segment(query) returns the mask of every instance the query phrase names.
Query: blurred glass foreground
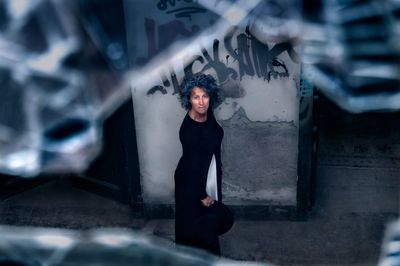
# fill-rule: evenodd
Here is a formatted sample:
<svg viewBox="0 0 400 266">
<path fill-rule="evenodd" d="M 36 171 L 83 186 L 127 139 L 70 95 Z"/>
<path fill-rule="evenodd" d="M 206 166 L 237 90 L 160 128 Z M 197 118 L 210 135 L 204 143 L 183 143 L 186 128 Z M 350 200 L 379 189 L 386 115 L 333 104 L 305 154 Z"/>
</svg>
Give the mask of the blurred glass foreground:
<svg viewBox="0 0 400 266">
<path fill-rule="evenodd" d="M 382 248 L 381 257 L 378 265 L 381 266 L 391 266 L 400 265 L 400 221 L 398 220 L 395 222 L 391 223 L 387 230 L 386 231 L 384 242 Z"/>
<path fill-rule="evenodd" d="M 210 48 L 215 37 L 226 32 L 228 27 L 244 27 L 261 42 L 275 42 L 290 41 L 301 46 L 302 68 L 305 88 L 317 88 L 341 107 L 352 112 L 383 111 L 394 111 L 400 109 L 399 76 L 400 0 L 376 1 L 355 1 L 345 0 L 307 1 L 275 0 L 228 1 L 221 0 L 189 1 L 215 13 L 218 19 L 212 26 L 214 34 L 208 35 L 201 32 L 194 38 L 172 44 L 139 67 L 131 67 L 127 46 L 136 47 L 144 44 L 127 39 L 126 23 L 135 19 L 126 7 L 137 1 L 130 0 L 105 1 L 4 0 L 0 2 L 0 80 L 2 94 L 0 98 L 0 172 L 32 178 L 40 173 L 78 172 L 85 169 L 101 148 L 101 129 L 104 119 L 130 97 L 131 86 L 143 87 L 150 80 L 175 62 L 184 62 L 191 49 L 199 43 Z M 159 8 L 169 1 L 158 1 Z"/>
<path fill-rule="evenodd" d="M 183 62 L 186 56 L 199 43 L 210 48 L 216 35 L 225 33 L 228 27 L 243 27 L 262 43 L 290 41 L 301 47 L 303 81 L 307 88 L 317 88 L 343 109 L 356 113 L 374 111 L 388 112 L 400 110 L 400 19 L 400 0 L 394 0 L 324 0 L 262 0 L 207 0 L 189 1 L 213 12 L 219 18 L 212 26 L 214 35 L 200 33 L 192 39 L 172 44 L 140 67 L 131 65 L 127 47 L 143 45 L 127 38 L 126 24 L 135 20 L 126 7 L 135 0 L 1 0 L 0 5 L 0 82 L 1 86 L 0 109 L 0 172 L 25 177 L 34 177 L 41 173 L 79 172 L 84 170 L 101 149 L 102 129 L 104 120 L 125 101 L 131 97 L 131 88 L 144 88 L 146 83 L 175 62 Z M 221 261 L 202 253 L 200 256 L 186 252 L 182 253 L 155 245 L 148 239 L 127 231 L 98 231 L 82 232 L 0 227 L 0 265 L 134 265 L 175 265 L 234 265 L 234 262 Z M 389 232 L 381 263 L 385 265 L 399 265 L 400 249 L 399 225 Z M 161 5 L 174 1 L 156 1 Z"/>
<path fill-rule="evenodd" d="M 118 266 L 131 265 L 140 266 L 144 265 L 148 266 L 159 265 L 184 266 L 182 265 L 204 266 L 243 265 L 243 263 L 218 258 L 202 251 L 184 247 L 176 248 L 164 240 L 144 235 L 125 229 L 102 229 L 87 231 L 76 231 L 42 228 L 0 227 L 0 266 L 34 266 L 77 265 Z M 259 263 L 246 262 L 245 265 L 268 265 Z"/>
</svg>

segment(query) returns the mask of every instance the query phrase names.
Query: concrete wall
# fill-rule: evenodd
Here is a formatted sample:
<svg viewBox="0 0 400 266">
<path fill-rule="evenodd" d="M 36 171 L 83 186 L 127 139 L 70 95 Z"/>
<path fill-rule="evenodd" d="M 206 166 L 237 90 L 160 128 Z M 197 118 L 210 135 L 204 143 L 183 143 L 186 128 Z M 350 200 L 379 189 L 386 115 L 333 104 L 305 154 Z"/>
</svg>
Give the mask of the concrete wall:
<svg viewBox="0 0 400 266">
<path fill-rule="evenodd" d="M 181 153 L 178 131 L 185 112 L 180 106 L 176 92 L 185 73 L 204 71 L 215 76 L 220 84 L 225 100 L 216 111 L 216 116 L 225 131 L 222 154 L 224 167 L 223 192 L 226 203 L 236 205 L 296 205 L 298 142 L 299 76 L 300 70 L 295 49 L 290 43 L 276 43 L 262 44 L 242 29 L 232 28 L 222 33 L 207 46 L 198 42 L 193 45 L 193 58 L 188 62 L 176 62 L 166 71 L 155 77 L 149 77 L 148 84 L 133 88 L 133 97 L 141 178 L 142 192 L 144 203 L 165 204 L 173 204 L 173 174 Z M 214 24 L 218 17 L 210 12 L 193 3 L 177 2 L 157 6 L 157 1 L 126 1 L 129 14 L 137 14 L 128 20 L 127 25 L 131 63 L 138 67 L 166 49 L 175 40 L 190 38 L 209 26 Z M 186 12 L 176 13 L 179 8 L 186 8 Z"/>
</svg>

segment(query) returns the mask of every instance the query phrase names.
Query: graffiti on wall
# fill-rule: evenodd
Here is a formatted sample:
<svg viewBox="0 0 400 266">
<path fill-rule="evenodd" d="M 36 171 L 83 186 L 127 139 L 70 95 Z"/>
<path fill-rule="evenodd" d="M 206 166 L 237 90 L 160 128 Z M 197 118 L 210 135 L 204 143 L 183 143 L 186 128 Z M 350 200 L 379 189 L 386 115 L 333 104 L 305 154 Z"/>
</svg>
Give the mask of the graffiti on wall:
<svg viewBox="0 0 400 266">
<path fill-rule="evenodd" d="M 222 40 L 214 39 L 212 48 L 199 46 L 199 52 L 182 64 L 182 69 L 175 69 L 171 66 L 165 73 L 159 73 L 161 82 L 147 90 L 147 96 L 159 92 L 165 95 L 170 91 L 173 95 L 179 92 L 182 80 L 177 78 L 177 73 L 183 73 L 185 77 L 197 72 L 214 72 L 219 83 L 224 97 L 239 98 L 245 96 L 245 90 L 240 86 L 240 82 L 245 76 L 261 78 L 268 82 L 273 79 L 288 78 L 290 74 L 285 62 L 279 56 L 286 52 L 292 61 L 299 63 L 299 57 L 291 43 L 287 42 L 270 45 L 261 42 L 248 31 L 233 27 L 225 35 Z M 202 8 L 195 5 L 181 5 L 185 3 L 197 4 L 192 0 L 161 0 L 157 2 L 157 11 L 175 15 L 176 19 L 172 19 L 165 23 L 157 23 L 155 19 L 146 17 L 144 20 L 145 40 L 147 47 L 147 55 L 136 59 L 136 64 L 143 65 L 173 42 L 180 39 L 194 37 L 200 33 L 201 27 L 195 24 L 185 23 L 179 19 L 185 17 L 191 20 L 191 16 Z"/>
<path fill-rule="evenodd" d="M 207 10 L 203 8 L 198 6 L 180 7 L 178 7 L 179 3 L 179 2 L 186 3 L 195 3 L 195 1 L 193 0 L 160 0 L 157 2 L 157 6 L 158 10 L 165 12 L 165 14 L 172 14 L 177 18 L 187 18 L 191 21 L 193 13 L 194 14 L 205 13 L 206 11 Z"/>
</svg>

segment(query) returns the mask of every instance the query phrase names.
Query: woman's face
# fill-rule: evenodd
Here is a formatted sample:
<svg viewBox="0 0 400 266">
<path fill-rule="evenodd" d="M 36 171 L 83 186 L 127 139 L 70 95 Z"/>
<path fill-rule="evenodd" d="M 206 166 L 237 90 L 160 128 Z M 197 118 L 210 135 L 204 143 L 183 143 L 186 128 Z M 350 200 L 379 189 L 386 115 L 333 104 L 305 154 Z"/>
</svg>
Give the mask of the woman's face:
<svg viewBox="0 0 400 266">
<path fill-rule="evenodd" d="M 203 89 L 198 87 L 194 87 L 192 90 L 190 98 L 191 108 L 191 110 L 200 115 L 202 115 L 206 114 L 209 107 L 209 103 L 210 99 L 208 94 Z"/>
</svg>

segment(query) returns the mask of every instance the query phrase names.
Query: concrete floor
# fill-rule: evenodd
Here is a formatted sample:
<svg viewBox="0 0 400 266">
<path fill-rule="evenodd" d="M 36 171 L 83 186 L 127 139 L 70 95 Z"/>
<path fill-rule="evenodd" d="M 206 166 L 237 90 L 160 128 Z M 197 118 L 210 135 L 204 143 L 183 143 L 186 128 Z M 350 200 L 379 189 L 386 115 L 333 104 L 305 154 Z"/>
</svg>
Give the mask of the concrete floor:
<svg viewBox="0 0 400 266">
<path fill-rule="evenodd" d="M 223 256 L 234 260 L 267 262 L 282 265 L 376 265 L 380 251 L 380 247 L 385 226 L 388 221 L 395 218 L 392 214 L 368 214 L 345 212 L 336 216 L 324 212 L 325 206 L 318 204 L 311 213 L 308 220 L 300 222 L 284 221 L 249 221 L 241 220 L 237 221 L 231 231 L 221 238 L 221 244 Z M 24 226 L 57 227 L 82 230 L 91 228 L 108 227 L 120 227 L 129 228 L 166 239 L 173 247 L 174 233 L 174 221 L 169 219 L 159 220 L 147 220 L 136 218 L 130 207 L 114 201 L 74 187 L 68 179 L 57 179 L 9 198 L 0 203 L 0 224 Z"/>
</svg>

